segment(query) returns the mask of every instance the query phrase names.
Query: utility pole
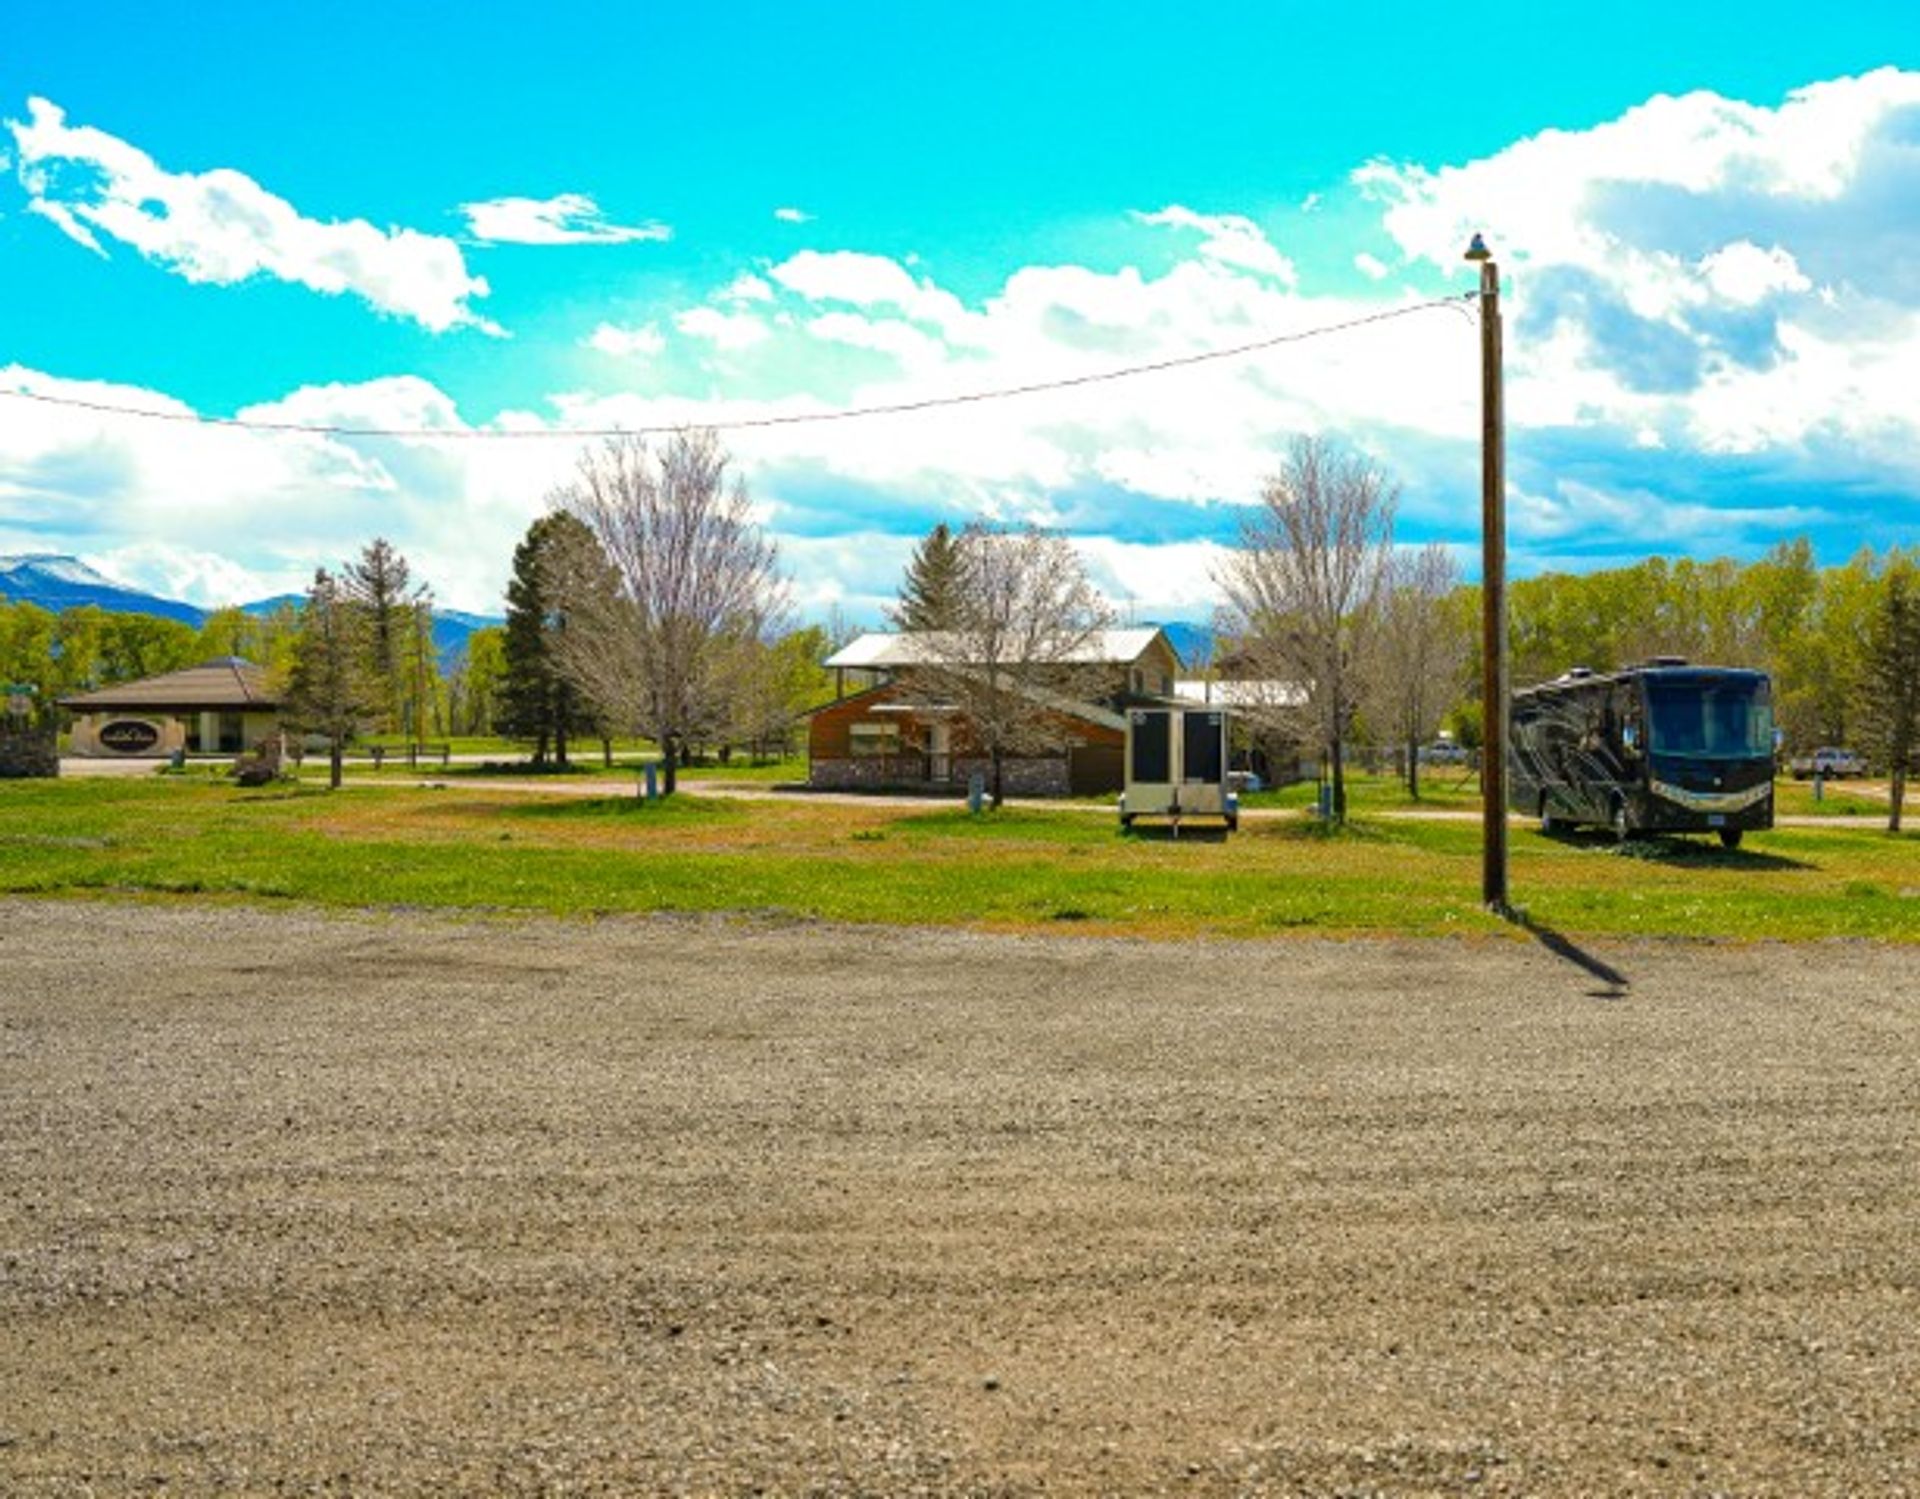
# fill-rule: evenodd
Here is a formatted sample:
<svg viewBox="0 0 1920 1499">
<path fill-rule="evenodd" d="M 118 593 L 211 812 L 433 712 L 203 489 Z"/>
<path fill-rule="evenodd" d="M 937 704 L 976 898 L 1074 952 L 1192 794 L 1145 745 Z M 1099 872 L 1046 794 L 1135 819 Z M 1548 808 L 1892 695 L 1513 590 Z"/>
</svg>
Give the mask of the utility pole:
<svg viewBox="0 0 1920 1499">
<path fill-rule="evenodd" d="M 1481 778 L 1483 797 L 1483 905 L 1501 915 L 1508 913 L 1507 767 L 1509 703 L 1505 551 L 1503 357 L 1498 268 L 1480 234 L 1475 234 L 1464 258 L 1479 265 L 1482 366 L 1482 517 L 1483 539 L 1482 681 L 1483 735 Z"/>
</svg>

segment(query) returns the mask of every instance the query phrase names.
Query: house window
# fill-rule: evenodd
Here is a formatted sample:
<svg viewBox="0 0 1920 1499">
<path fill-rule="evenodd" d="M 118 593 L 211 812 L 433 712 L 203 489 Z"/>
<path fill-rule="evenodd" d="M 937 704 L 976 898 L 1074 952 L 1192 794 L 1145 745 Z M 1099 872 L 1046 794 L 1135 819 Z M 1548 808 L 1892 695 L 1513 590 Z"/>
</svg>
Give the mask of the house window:
<svg viewBox="0 0 1920 1499">
<path fill-rule="evenodd" d="M 892 722 L 858 722 L 851 725 L 849 731 L 850 754 L 855 757 L 885 756 L 899 754 L 901 741 L 900 724 Z"/>
</svg>

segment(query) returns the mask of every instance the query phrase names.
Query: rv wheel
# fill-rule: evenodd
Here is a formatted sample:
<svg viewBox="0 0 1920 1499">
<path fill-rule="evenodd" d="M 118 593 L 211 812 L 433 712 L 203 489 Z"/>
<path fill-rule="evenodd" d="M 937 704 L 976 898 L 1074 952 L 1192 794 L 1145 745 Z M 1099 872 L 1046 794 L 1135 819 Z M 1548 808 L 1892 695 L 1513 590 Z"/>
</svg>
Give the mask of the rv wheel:
<svg viewBox="0 0 1920 1499">
<path fill-rule="evenodd" d="M 1723 828 L 1718 831 L 1718 836 L 1722 846 L 1730 850 L 1738 848 L 1742 842 L 1743 830 L 1738 828 Z"/>
<path fill-rule="evenodd" d="M 1547 795 L 1542 793 L 1539 804 L 1539 830 L 1543 836 L 1554 836 L 1560 831 L 1560 824 L 1552 813 Z"/>
<path fill-rule="evenodd" d="M 1610 820 L 1610 828 L 1616 842 L 1624 843 L 1631 837 L 1632 831 L 1628 821 L 1627 810 L 1623 800 L 1617 799 L 1613 802 Z"/>
</svg>

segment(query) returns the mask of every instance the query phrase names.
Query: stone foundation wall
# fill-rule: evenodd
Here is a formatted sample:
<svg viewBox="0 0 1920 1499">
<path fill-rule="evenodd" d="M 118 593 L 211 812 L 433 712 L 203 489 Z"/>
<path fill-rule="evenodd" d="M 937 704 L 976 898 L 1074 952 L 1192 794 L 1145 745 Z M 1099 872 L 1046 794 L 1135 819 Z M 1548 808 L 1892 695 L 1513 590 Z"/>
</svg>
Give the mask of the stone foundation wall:
<svg viewBox="0 0 1920 1499">
<path fill-rule="evenodd" d="M 0 778 L 58 778 L 59 763 L 56 734 L 51 730 L 20 730 L 0 726 Z"/>
<path fill-rule="evenodd" d="M 808 784 L 819 789 L 876 790 L 887 788 L 942 789 L 964 795 L 970 776 L 978 771 L 991 791 L 993 766 L 986 757 L 953 757 L 951 778 L 939 782 L 927 780 L 925 760 L 919 757 L 864 756 L 858 757 L 816 757 L 810 761 Z M 1004 763 L 1005 791 L 1010 796 L 1035 797 L 1065 796 L 1069 794 L 1068 765 L 1064 758 L 1007 759 Z"/>
<path fill-rule="evenodd" d="M 1064 758 L 1037 758 L 1008 759 L 1003 762 L 1004 790 L 1008 796 L 1034 797 L 1063 797 L 1069 794 L 1068 764 Z M 993 779 L 992 761 L 988 758 L 954 757 L 954 774 L 959 785 L 964 787 L 973 773 L 980 773 L 990 793 Z"/>
</svg>

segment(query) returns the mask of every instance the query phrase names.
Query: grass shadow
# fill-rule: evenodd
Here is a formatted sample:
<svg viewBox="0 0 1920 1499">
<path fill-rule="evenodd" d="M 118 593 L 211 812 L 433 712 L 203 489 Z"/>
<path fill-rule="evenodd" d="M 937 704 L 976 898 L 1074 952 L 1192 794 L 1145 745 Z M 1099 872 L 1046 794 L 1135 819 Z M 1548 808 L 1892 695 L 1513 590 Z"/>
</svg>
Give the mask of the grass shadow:
<svg viewBox="0 0 1920 1499">
<path fill-rule="evenodd" d="M 1671 866 L 1751 872 L 1765 870 L 1778 871 L 1811 869 L 1816 866 L 1788 856 L 1743 848 L 1729 849 L 1710 843 L 1685 838 L 1656 836 L 1631 839 L 1612 848 L 1616 856 Z"/>
<path fill-rule="evenodd" d="M 1185 823 L 1177 829 L 1169 822 L 1156 822 L 1150 823 L 1136 823 L 1121 830 L 1121 836 L 1142 842 L 1171 843 L 1196 842 L 1214 844 L 1223 844 L 1229 841 L 1230 830 L 1218 822 L 1208 822 L 1203 824 Z"/>
<path fill-rule="evenodd" d="M 1078 845 L 1107 842 L 1113 837 L 1114 827 L 1103 819 L 1079 816 L 1064 816 L 1056 812 L 1010 807 L 971 814 L 964 805 L 905 815 L 891 823 L 891 828 L 907 838 L 1012 839 L 1045 844 Z"/>
<path fill-rule="evenodd" d="M 1789 856 L 1746 848 L 1730 849 L 1702 839 L 1671 835 L 1647 834 L 1633 836 L 1623 843 L 1604 830 L 1583 829 L 1536 834 L 1552 843 L 1665 866 L 1747 872 L 1764 871 L 1809 870 L 1817 866 Z"/>
<path fill-rule="evenodd" d="M 610 774 L 608 769 L 596 758 L 590 762 L 585 760 L 571 761 L 565 766 L 549 763 L 536 765 L 530 761 L 518 760 L 452 764 L 443 767 L 436 761 L 423 760 L 417 768 L 419 773 L 448 778 L 580 778 Z M 390 756 L 386 769 L 415 770 L 402 759 L 396 761 Z M 611 771 L 638 774 L 637 768 L 616 761 Z"/>
<path fill-rule="evenodd" d="M 524 820 L 544 821 L 641 820 L 656 824 L 733 820 L 747 815 L 747 809 L 737 802 L 716 798 L 704 798 L 681 792 L 651 800 L 631 793 L 542 799 L 500 804 L 497 814 Z"/>
<path fill-rule="evenodd" d="M 1395 830 L 1368 819 L 1350 817 L 1342 822 L 1329 822 L 1314 815 L 1299 818 L 1267 820 L 1250 828 L 1257 836 L 1278 838 L 1294 842 L 1329 844 L 1342 842 L 1373 843 L 1400 841 Z"/>
</svg>

